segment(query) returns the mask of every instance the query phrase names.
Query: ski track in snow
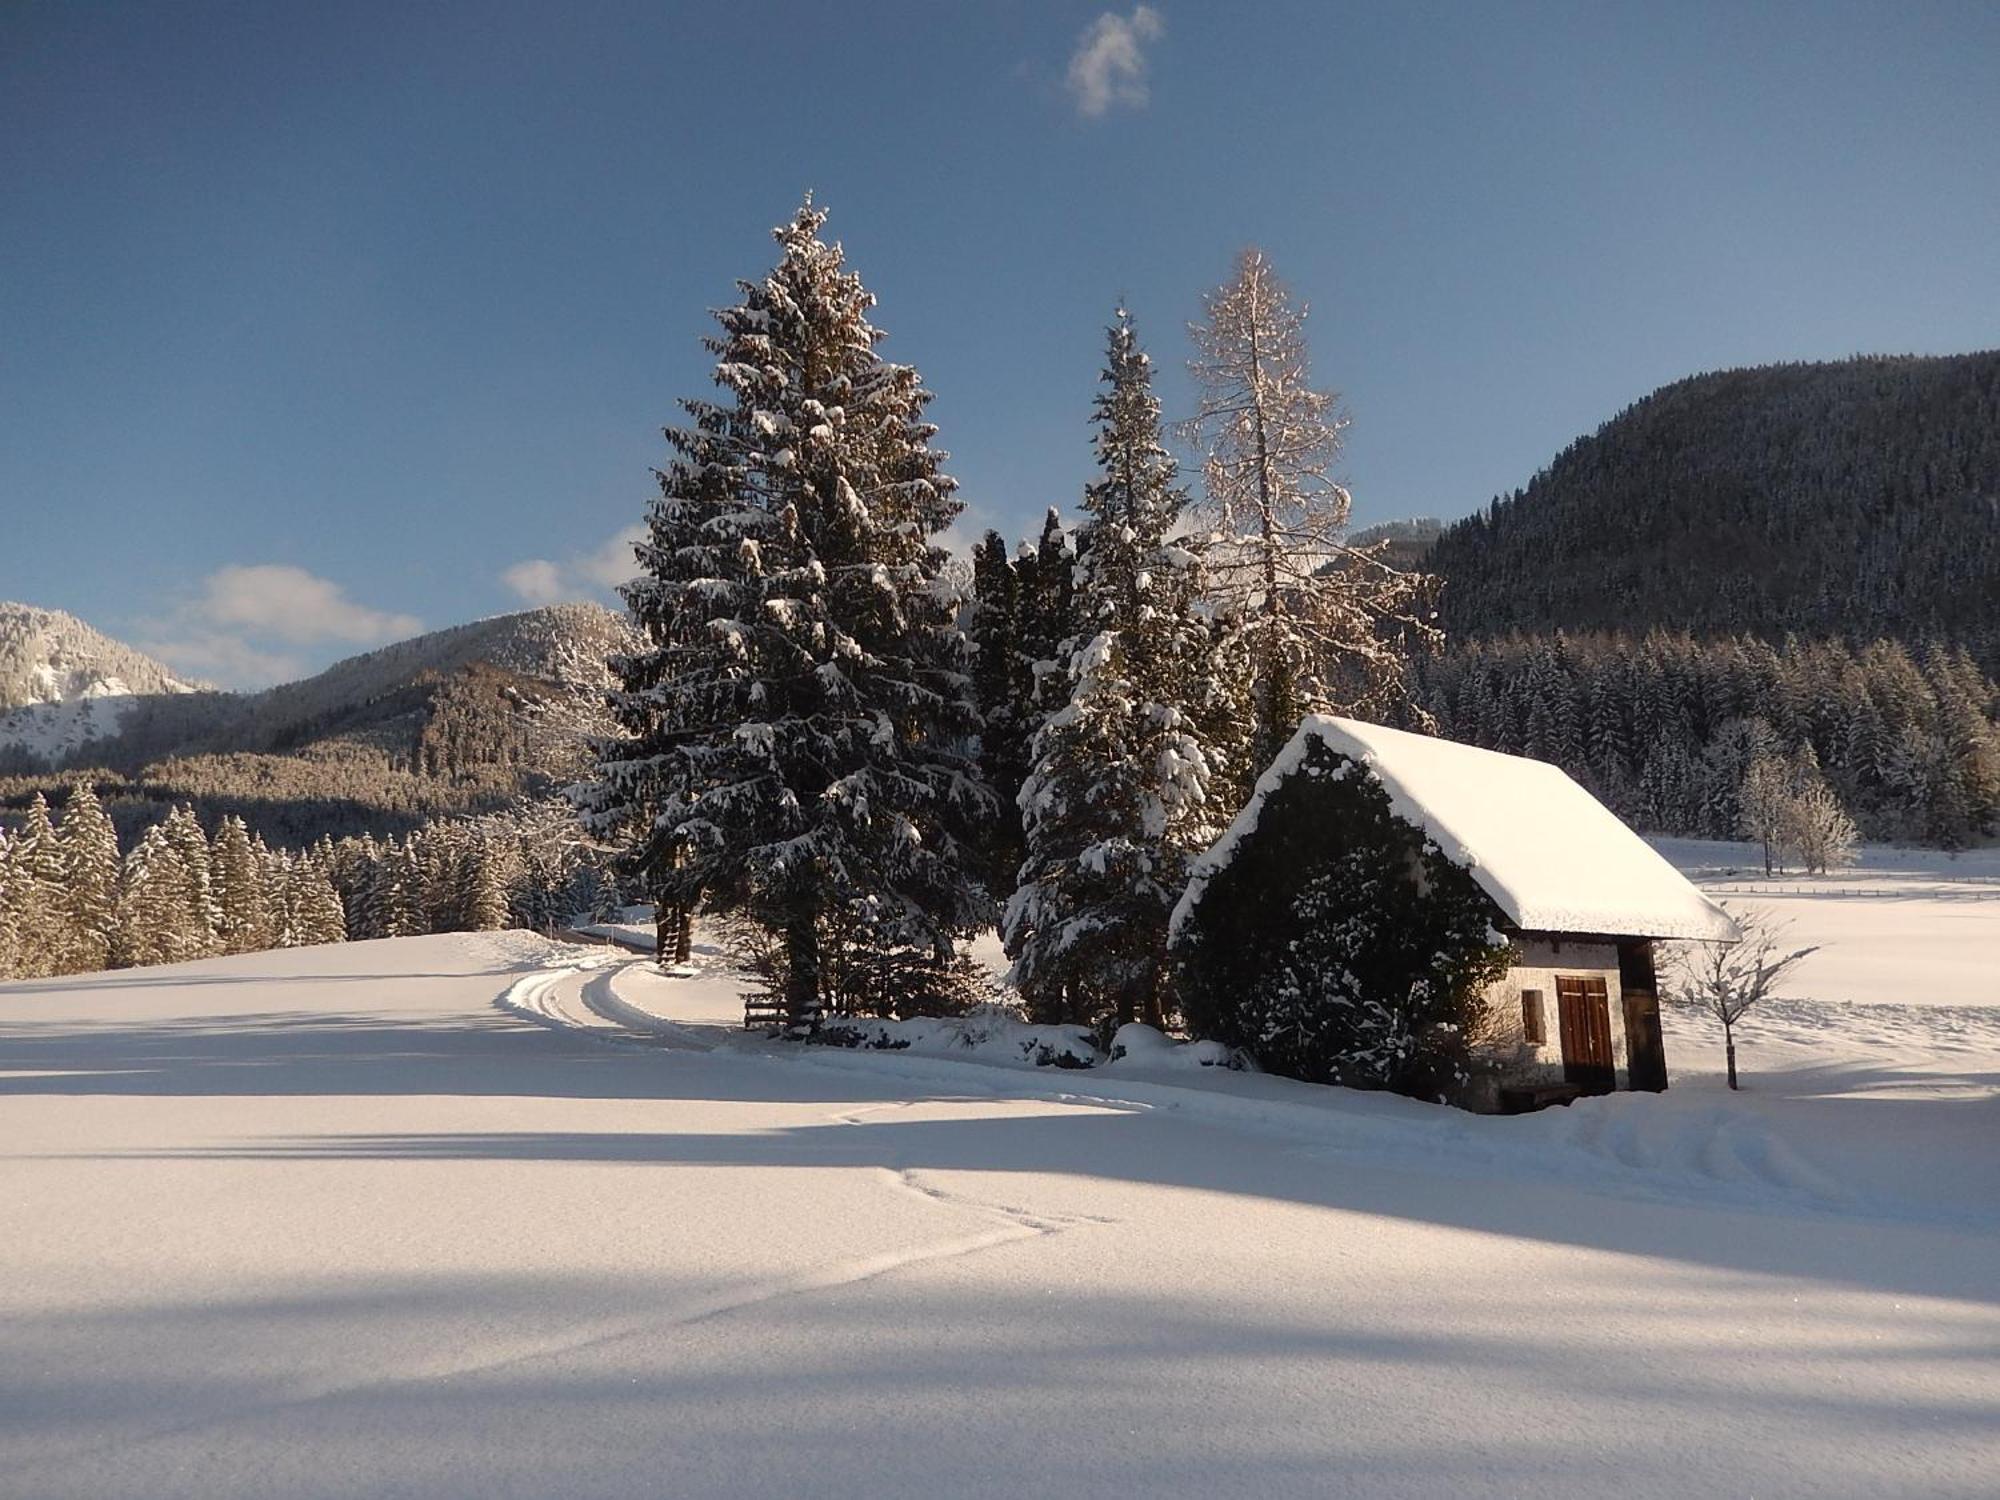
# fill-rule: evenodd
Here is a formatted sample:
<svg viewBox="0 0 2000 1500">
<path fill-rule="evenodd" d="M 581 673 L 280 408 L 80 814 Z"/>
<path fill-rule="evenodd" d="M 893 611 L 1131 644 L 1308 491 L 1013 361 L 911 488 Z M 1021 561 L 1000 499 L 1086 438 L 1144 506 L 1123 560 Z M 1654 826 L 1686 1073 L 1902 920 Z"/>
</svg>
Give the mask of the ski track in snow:
<svg viewBox="0 0 2000 1500">
<path fill-rule="evenodd" d="M 698 1324 L 774 1303 L 865 1283 L 920 1265 L 953 1260 L 1087 1226 L 1118 1223 L 1109 1216 L 1048 1214 L 950 1191 L 910 1165 L 890 1165 L 878 1170 L 885 1189 L 935 1208 L 980 1215 L 997 1222 L 986 1230 L 828 1263 L 804 1273 L 708 1295 L 680 1307 L 601 1324 L 565 1337 L 532 1339 L 496 1352 L 489 1347 L 477 1358 L 443 1359 L 376 1378 L 335 1382 L 204 1416 L 196 1421 L 166 1424 L 101 1444 L 52 1453 L 17 1466 L 16 1475 L 69 1467 L 79 1459 L 230 1427 L 245 1420 L 327 1402 L 487 1374 Z M 609 1044 L 711 1050 L 695 1030 L 650 1014 L 617 997 L 615 979 L 644 962 L 592 954 L 520 977 L 495 999 L 499 1009 L 545 1026 Z M 873 1116 L 909 1110 L 917 1101 L 901 1100 L 829 1114 L 829 1124 L 861 1127 Z"/>
<path fill-rule="evenodd" d="M 206 1414 L 198 1420 L 163 1425 L 102 1443 L 55 1452 L 14 1465 L 13 1475 L 68 1468 L 81 1459 L 230 1427 L 247 1419 L 290 1411 L 324 1402 L 494 1373 L 565 1355 L 649 1337 L 793 1298 L 856 1285 L 922 1264 L 958 1259 L 1020 1241 L 1059 1232 L 1071 1223 L 1042 1222 L 1021 1211 L 964 1199 L 918 1183 L 912 1171 L 888 1174 L 900 1189 L 930 1202 L 979 1209 L 1004 1219 L 1006 1224 L 984 1232 L 828 1264 L 804 1274 L 710 1295 L 673 1310 L 625 1319 L 570 1336 L 532 1340 L 496 1353 L 489 1349 L 474 1359 L 444 1359 L 383 1377 L 330 1383 L 282 1397 Z"/>
</svg>

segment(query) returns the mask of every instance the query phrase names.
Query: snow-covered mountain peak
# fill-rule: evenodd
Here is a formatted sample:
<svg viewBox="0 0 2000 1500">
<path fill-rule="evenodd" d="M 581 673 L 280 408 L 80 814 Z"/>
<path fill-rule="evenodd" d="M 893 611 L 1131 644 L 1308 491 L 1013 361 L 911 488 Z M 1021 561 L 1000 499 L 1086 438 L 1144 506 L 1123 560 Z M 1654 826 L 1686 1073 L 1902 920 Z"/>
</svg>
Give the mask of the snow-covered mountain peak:
<svg viewBox="0 0 2000 1500">
<path fill-rule="evenodd" d="M 203 686 L 183 679 L 155 660 L 102 634 L 68 613 L 0 600 L 0 752 L 14 750 L 43 761 L 67 760 L 88 742 L 115 734 L 135 703 L 146 696 L 195 692 Z"/>
</svg>

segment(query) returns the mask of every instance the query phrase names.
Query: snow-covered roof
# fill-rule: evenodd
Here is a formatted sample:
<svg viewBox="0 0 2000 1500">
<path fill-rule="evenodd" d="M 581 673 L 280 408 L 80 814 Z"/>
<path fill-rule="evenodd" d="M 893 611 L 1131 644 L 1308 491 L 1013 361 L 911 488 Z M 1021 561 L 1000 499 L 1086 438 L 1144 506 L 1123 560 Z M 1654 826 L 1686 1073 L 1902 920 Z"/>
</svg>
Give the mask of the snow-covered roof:
<svg viewBox="0 0 2000 1500">
<path fill-rule="evenodd" d="M 1176 928 L 1199 898 L 1209 876 L 1227 864 L 1237 843 L 1256 826 L 1265 798 L 1299 765 L 1314 740 L 1364 766 L 1388 794 L 1395 815 L 1424 830 L 1448 857 L 1466 868 L 1514 926 L 1524 931 L 1677 939 L 1738 940 L 1742 934 L 1733 920 L 1579 784 L 1552 764 L 1342 718 L 1311 716 L 1260 780 L 1249 802 L 1223 837 L 1197 861 L 1190 885 L 1172 919 Z"/>
</svg>

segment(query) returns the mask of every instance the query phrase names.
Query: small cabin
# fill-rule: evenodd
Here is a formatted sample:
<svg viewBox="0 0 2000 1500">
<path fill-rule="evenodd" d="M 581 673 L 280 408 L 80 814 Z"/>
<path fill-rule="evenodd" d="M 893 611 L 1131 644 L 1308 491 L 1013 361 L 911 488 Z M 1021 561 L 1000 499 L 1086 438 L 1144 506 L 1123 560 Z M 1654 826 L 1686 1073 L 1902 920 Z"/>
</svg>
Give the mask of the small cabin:
<svg viewBox="0 0 2000 1500">
<path fill-rule="evenodd" d="M 1366 773 L 1387 795 L 1392 818 L 1420 831 L 1445 859 L 1466 871 L 1492 904 L 1491 926 L 1511 947 L 1510 967 L 1485 990 L 1488 1017 L 1474 1054 L 1483 1065 L 1468 1107 L 1512 1113 L 1593 1093 L 1667 1088 L 1668 1070 L 1660 1020 L 1655 944 L 1668 940 L 1734 942 L 1742 936 L 1733 920 L 1578 783 L 1552 764 L 1343 718 L 1315 716 L 1306 719 L 1218 850 L 1254 829 L 1259 805 L 1291 768 L 1326 751 Z M 1185 905 L 1201 900 L 1199 867 Z M 1338 844 L 1346 831 L 1329 827 L 1326 838 Z"/>
</svg>

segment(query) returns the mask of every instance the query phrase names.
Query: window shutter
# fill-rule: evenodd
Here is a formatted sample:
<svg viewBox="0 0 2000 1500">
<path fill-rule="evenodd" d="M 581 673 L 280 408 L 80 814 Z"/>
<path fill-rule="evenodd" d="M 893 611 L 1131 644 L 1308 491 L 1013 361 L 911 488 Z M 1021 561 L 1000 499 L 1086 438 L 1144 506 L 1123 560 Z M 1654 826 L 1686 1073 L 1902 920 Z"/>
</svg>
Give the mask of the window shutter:
<svg viewBox="0 0 2000 1500">
<path fill-rule="evenodd" d="M 1546 1043 L 1546 1035 L 1542 991 L 1530 989 L 1521 991 L 1522 1025 L 1525 1040 L 1531 1044 L 1540 1045 Z"/>
</svg>

